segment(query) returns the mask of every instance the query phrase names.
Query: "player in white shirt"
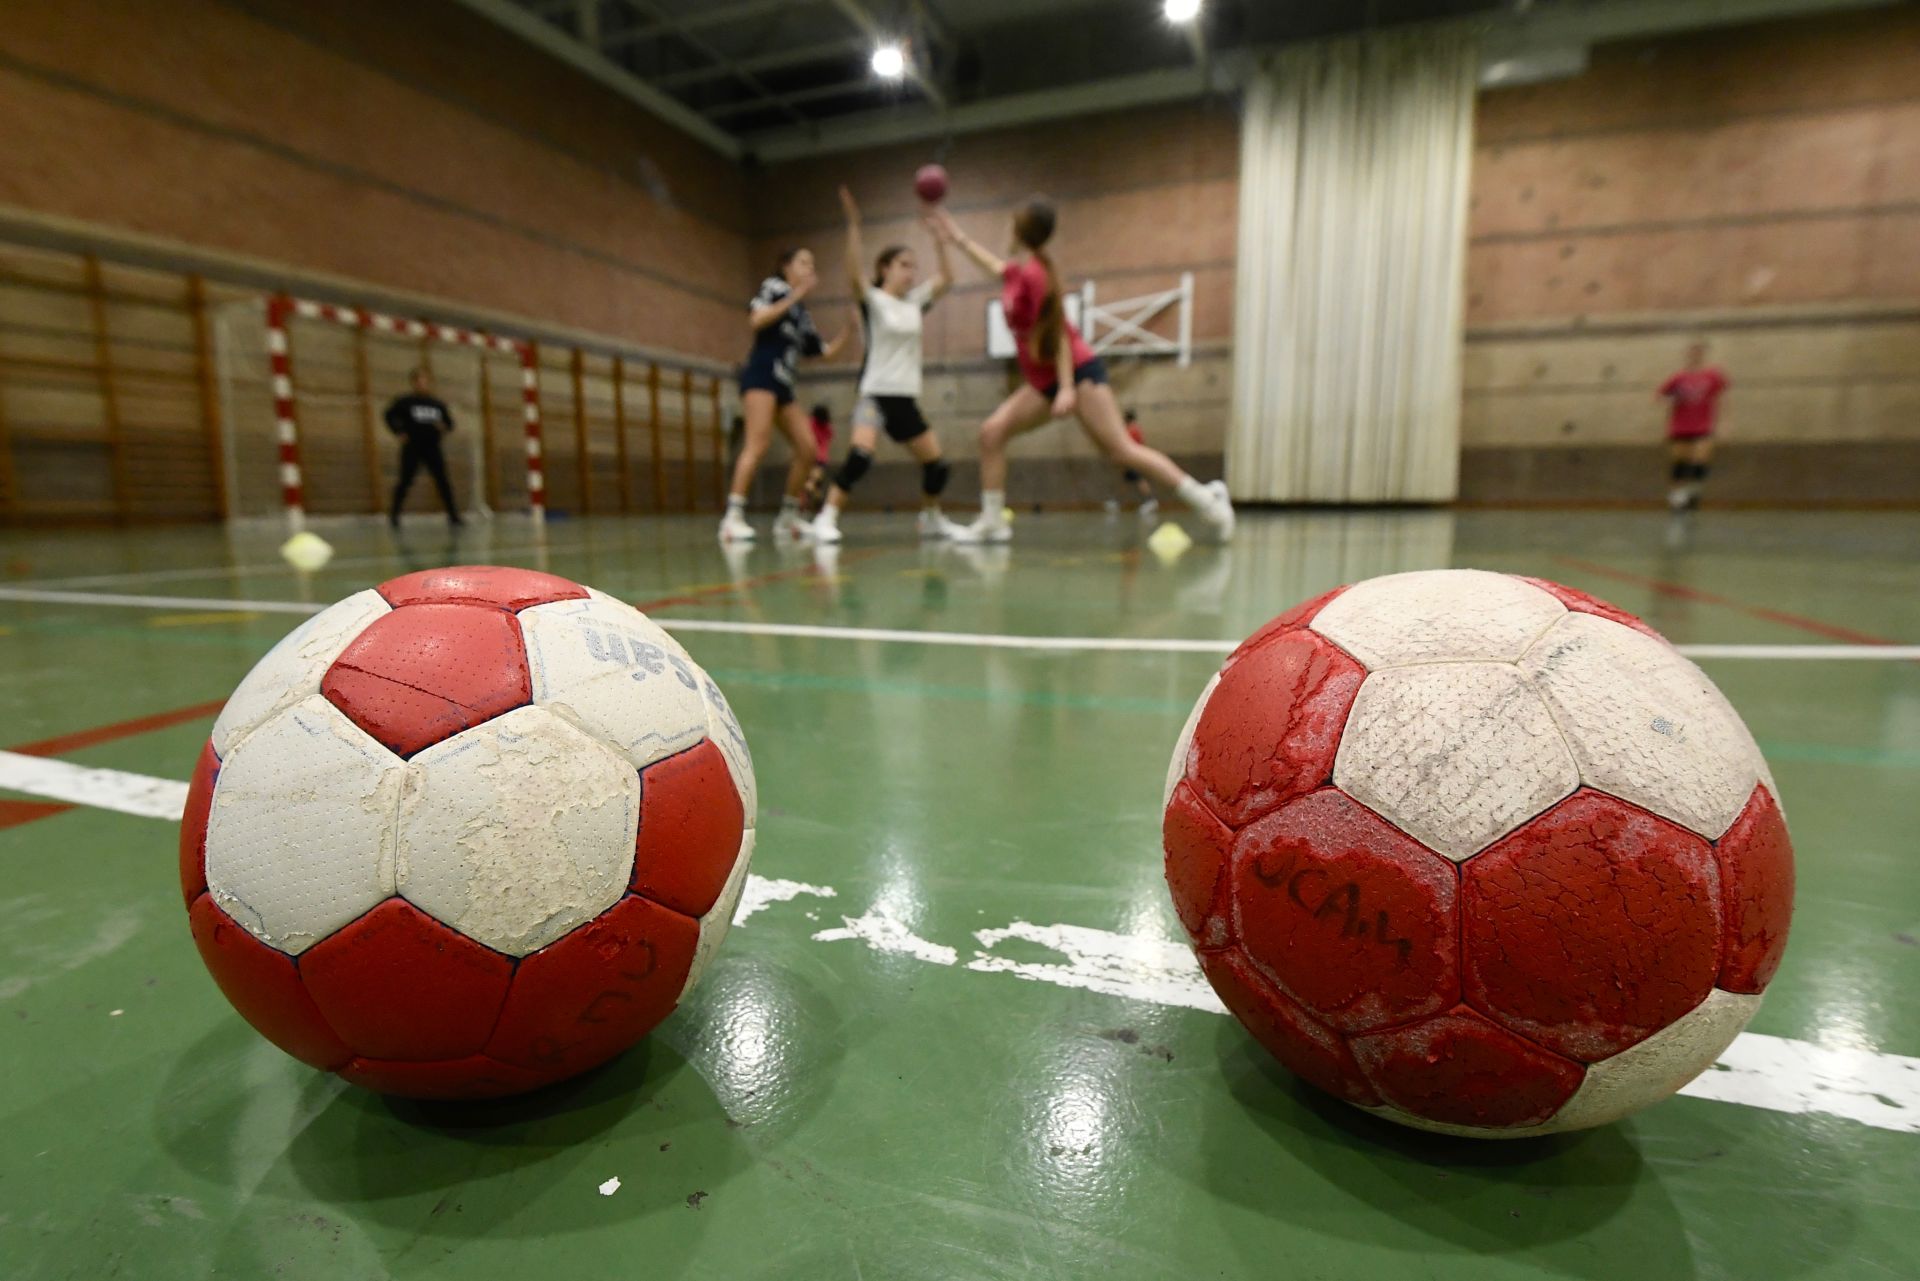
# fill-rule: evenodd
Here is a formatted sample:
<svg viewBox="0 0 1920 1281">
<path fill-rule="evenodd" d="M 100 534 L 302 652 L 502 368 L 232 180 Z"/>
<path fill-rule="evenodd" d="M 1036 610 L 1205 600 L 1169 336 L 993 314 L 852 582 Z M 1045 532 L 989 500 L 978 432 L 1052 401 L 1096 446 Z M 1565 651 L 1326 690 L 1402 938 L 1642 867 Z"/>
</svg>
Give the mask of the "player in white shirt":
<svg viewBox="0 0 1920 1281">
<path fill-rule="evenodd" d="M 860 314 L 866 347 L 851 427 L 849 451 L 812 526 L 815 539 L 826 544 L 841 541 L 838 517 L 853 488 L 871 466 L 880 431 L 904 446 L 922 466 L 922 506 L 917 526 L 922 537 L 946 537 L 953 526 L 939 511 L 939 498 L 951 476 L 938 442 L 917 405 L 922 389 L 923 315 L 951 286 L 952 278 L 945 245 L 935 238 L 937 273 L 932 280 L 916 283 L 917 266 L 911 249 L 897 244 L 879 253 L 871 279 L 862 278 L 859 265 L 865 258 L 859 209 L 850 191 L 844 185 L 839 192 L 847 219 L 847 274 Z"/>
</svg>

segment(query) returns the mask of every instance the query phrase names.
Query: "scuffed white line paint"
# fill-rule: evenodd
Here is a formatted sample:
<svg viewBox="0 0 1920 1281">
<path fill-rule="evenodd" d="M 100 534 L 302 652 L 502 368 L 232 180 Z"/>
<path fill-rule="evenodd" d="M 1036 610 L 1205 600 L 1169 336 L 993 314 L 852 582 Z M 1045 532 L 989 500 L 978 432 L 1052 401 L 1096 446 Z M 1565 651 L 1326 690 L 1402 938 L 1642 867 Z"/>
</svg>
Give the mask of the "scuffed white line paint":
<svg viewBox="0 0 1920 1281">
<path fill-rule="evenodd" d="M 61 760 L 0 751 L 0 787 L 54 800 L 118 811 L 138 816 L 178 821 L 189 789 L 185 783 L 109 769 L 85 767 Z"/>
<path fill-rule="evenodd" d="M 1237 647 L 1240 641 L 1197 638 L 1051 636 L 868 628 L 665 617 L 653 620 L 672 632 L 732 634 L 1051 652 L 1113 652 L 1227 654 Z M 96 593 L 0 587 L 0 602 L 52 603 L 156 609 L 278 613 L 303 616 L 318 613 L 325 605 L 293 601 Z M 1679 644 L 1676 650 L 1695 659 L 1786 660 L 1920 661 L 1920 645 L 1827 645 Z"/>
<path fill-rule="evenodd" d="M 790 901 L 802 895 L 829 898 L 838 896 L 833 887 L 814 885 L 798 881 L 775 878 L 764 878 L 750 873 L 738 902 L 732 924 L 739 925 L 760 911 L 776 903 Z"/>
<path fill-rule="evenodd" d="M 819 931 L 811 936 L 816 941 L 860 940 L 878 952 L 909 956 L 923 961 L 949 966 L 955 965 L 959 960 L 956 948 L 931 942 L 915 935 L 905 924 L 883 912 L 875 910 L 858 917 L 842 917 L 843 926 Z"/>
<path fill-rule="evenodd" d="M 1831 1115 L 1894 1132 L 1920 1133 L 1920 1058 L 1863 1049 L 1826 1046 L 1746 1031 L 1740 1035 L 1713 1068 L 1682 1089 L 1682 1095 L 1786 1113 Z M 1019 921 L 974 932 L 979 946 L 964 968 L 1152 1003 L 1224 1014 L 1187 947 L 1178 941 L 1063 924 L 1042 925 Z M 183 807 L 187 784 L 0 751 L 0 788 L 176 822 Z M 959 950 L 920 938 L 895 918 L 874 910 L 812 935 L 819 941 L 862 941 L 873 949 L 950 967 L 959 965 Z M 804 896 L 839 897 L 832 887 L 750 875 L 735 917 L 736 924 L 770 905 Z M 1007 939 L 1048 947 L 1066 958 L 1060 963 L 1021 961 L 992 954 Z"/>
<path fill-rule="evenodd" d="M 598 1193 L 604 1197 L 611 1196 L 620 1189 L 621 1183 L 620 1178 L 614 1175 L 598 1185 Z"/>
</svg>

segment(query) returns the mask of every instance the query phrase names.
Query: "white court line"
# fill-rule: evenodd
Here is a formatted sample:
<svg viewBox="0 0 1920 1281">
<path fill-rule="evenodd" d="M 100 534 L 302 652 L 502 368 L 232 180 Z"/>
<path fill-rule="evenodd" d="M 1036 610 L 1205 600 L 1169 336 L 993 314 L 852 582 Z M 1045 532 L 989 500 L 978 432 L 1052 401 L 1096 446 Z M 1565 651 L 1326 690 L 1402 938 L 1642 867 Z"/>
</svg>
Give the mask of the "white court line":
<svg viewBox="0 0 1920 1281">
<path fill-rule="evenodd" d="M 916 644 L 932 646 L 1063 652 L 1113 651 L 1120 652 L 1222 654 L 1233 651 L 1240 641 L 1197 638 L 1051 636 L 874 628 L 664 617 L 653 620 L 671 631 Z M 0 602 L 53 603 L 159 609 L 184 609 L 312 615 L 326 606 L 294 601 L 92 593 L 21 588 L 0 588 Z M 1681 644 L 1676 650 L 1693 658 L 1751 660 L 1920 661 L 1920 645 L 1843 645 Z"/>
<path fill-rule="evenodd" d="M 1833 1115 L 1893 1132 L 1920 1133 L 1920 1058 L 1743 1032 L 1715 1065 L 1680 1091 L 1688 1096 L 1784 1113 Z M 1016 920 L 1003 928 L 978 929 L 966 971 L 1010 974 L 1018 978 L 1130 1000 L 1224 1015 L 1225 1011 L 1184 944 L 1167 939 L 1065 924 L 1041 925 Z M 118 771 L 85 768 L 66 762 L 0 751 L 0 788 L 178 822 L 188 788 L 185 783 Z M 958 948 L 924 939 L 876 905 L 858 917 L 842 917 L 843 925 L 814 933 L 815 941 L 858 941 L 877 951 L 950 967 L 961 964 Z M 750 875 L 734 919 L 738 925 L 774 904 L 802 897 L 839 897 L 833 887 Z M 1066 959 L 1059 964 L 996 955 L 993 950 L 1008 939 L 1048 948 Z"/>
</svg>

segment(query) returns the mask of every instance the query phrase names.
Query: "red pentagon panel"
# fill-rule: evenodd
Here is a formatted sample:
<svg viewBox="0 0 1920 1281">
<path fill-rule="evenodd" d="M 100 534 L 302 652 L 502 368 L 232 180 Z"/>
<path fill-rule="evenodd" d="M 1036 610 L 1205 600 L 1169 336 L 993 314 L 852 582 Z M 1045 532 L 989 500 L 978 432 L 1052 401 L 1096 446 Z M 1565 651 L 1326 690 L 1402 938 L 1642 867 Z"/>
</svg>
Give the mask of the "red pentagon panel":
<svg viewBox="0 0 1920 1281">
<path fill-rule="evenodd" d="M 1463 987 L 1467 1003 L 1529 1039 L 1575 1061 L 1595 1063 L 1658 1032 L 1699 1004 L 1715 985 L 1721 937 L 1720 880 L 1709 845 L 1697 836 L 1611 796 L 1584 788 L 1462 865 Z"/>
<path fill-rule="evenodd" d="M 1503 1128 L 1537 1125 L 1549 1120 L 1579 1088 L 1585 1069 L 1499 1027 L 1464 1006 L 1405 1027 L 1351 1039 L 1350 1046 L 1359 1067 L 1385 1101 L 1417 1117 L 1446 1124 Z"/>
<path fill-rule="evenodd" d="M 348 645 L 323 678 L 322 694 L 370 735 L 403 757 L 527 703 L 531 696 L 530 676 L 518 623 L 510 613 L 464 605 L 421 605 L 399 608 L 374 620 Z"/>
<path fill-rule="evenodd" d="M 206 890 L 205 863 L 205 841 L 213 794 L 221 763 L 210 740 L 204 747 L 193 772 L 182 816 L 178 840 L 180 877 L 185 901 L 190 909 L 197 897 Z"/>
<path fill-rule="evenodd" d="M 1794 895 L 1794 870 L 1792 848 L 1784 817 L 1765 784 L 1758 785 L 1743 810 L 1717 844 L 1725 932 L 1718 986 L 1733 992 L 1757 993 L 1763 990 L 1779 966 L 1786 945 Z"/>
<path fill-rule="evenodd" d="M 1665 640 L 1658 632 L 1636 616 L 1594 596 L 1552 581 L 1525 576 L 1515 576 L 1555 597 L 1570 611 L 1602 617 L 1657 639 Z"/>
<path fill-rule="evenodd" d="M 565 578 L 535 570 L 496 566 L 458 566 L 418 571 L 389 580 L 375 589 L 394 607 L 427 604 L 462 604 L 488 606 L 514 612 L 539 604 L 568 599 L 586 599 L 587 589 Z"/>
<path fill-rule="evenodd" d="M 1361 666 L 1330 643 L 1310 632 L 1291 632 L 1227 665 L 1196 726 L 1186 775 L 1208 806 L 1229 825 L 1238 828 L 1329 781 L 1342 729 L 1365 673 Z"/>
<path fill-rule="evenodd" d="M 649 766 L 641 772 L 641 800 L 632 888 L 638 893 L 694 918 L 704 915 L 715 903 L 739 855 L 745 828 L 745 809 L 721 751 L 710 739 Z"/>
<path fill-rule="evenodd" d="M 1308 627 L 1320 611 L 1348 588 L 1343 585 L 1288 609 L 1255 631 L 1227 659 L 1228 664 L 1261 646 L 1269 639 L 1283 633 Z"/>
<path fill-rule="evenodd" d="M 700 931 L 697 921 L 643 898 L 628 896 L 604 913 L 520 962 L 498 1024 L 485 1047 L 488 1056 L 538 1073 L 543 1079 L 556 1080 L 608 1060 L 645 1036 L 673 1010 L 686 981 Z"/>
<path fill-rule="evenodd" d="M 1229 919 L 1220 897 L 1235 835 L 1203 805 L 1188 782 L 1178 783 L 1166 809 L 1163 822 L 1165 872 L 1176 911 L 1187 932 L 1201 947 L 1221 947 L 1230 941 Z"/>
<path fill-rule="evenodd" d="M 1342 1036 L 1317 1021 L 1261 975 L 1238 952 L 1227 950 L 1200 954 L 1201 969 L 1230 1012 L 1282 1065 L 1311 1083 L 1348 1102 L 1375 1107 L 1381 1101 L 1362 1075 Z"/>
<path fill-rule="evenodd" d="M 1236 937 L 1249 959 L 1310 1012 L 1337 1030 L 1352 1033 L 1397 1024 L 1452 1007 L 1459 1000 L 1455 867 L 1338 790 L 1328 787 L 1240 831 L 1233 853 L 1231 878 Z"/>
<path fill-rule="evenodd" d="M 512 961 L 438 922 L 401 898 L 388 900 L 307 950 L 298 965 L 306 987 L 327 1019 L 358 1057 L 420 1061 L 460 1057 L 477 1053 L 486 1042 L 505 999 L 513 971 Z"/>
<path fill-rule="evenodd" d="M 201 894 L 189 908 L 191 932 L 200 955 L 219 988 L 238 1013 L 264 1037 L 292 1057 L 322 1070 L 335 1070 L 351 1056 L 351 1051 L 337 1036 L 304 988 L 293 959 L 257 940 L 216 905 L 210 895 Z"/>
<path fill-rule="evenodd" d="M 427 1100 L 489 1099 L 520 1093 L 547 1083 L 548 1077 L 479 1055 L 431 1061 L 406 1061 L 354 1058 L 338 1070 L 340 1075 L 351 1083 L 384 1094 Z"/>
</svg>

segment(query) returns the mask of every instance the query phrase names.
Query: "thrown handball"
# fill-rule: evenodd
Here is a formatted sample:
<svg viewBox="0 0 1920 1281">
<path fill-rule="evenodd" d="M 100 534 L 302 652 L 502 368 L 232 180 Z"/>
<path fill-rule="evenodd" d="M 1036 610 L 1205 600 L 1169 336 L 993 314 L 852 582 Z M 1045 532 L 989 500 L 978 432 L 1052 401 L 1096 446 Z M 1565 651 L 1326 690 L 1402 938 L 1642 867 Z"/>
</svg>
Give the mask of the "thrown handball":
<svg viewBox="0 0 1920 1281">
<path fill-rule="evenodd" d="M 220 715 L 194 774 L 181 830 L 180 869 L 193 937 L 221 992 L 256 1030 L 292 1057 L 377 1091 L 417 1097 L 474 1098 L 510 1094 L 566 1078 L 615 1056 L 654 1028 L 692 988 L 722 939 L 745 880 L 754 837 L 755 783 L 744 736 L 719 689 L 678 643 L 633 607 L 559 577 L 520 568 L 468 567 L 409 573 L 330 606 L 284 639 L 247 674 Z"/>
<path fill-rule="evenodd" d="M 948 190 L 948 173 L 940 164 L 927 164 L 918 169 L 914 178 L 914 189 L 920 199 L 930 204 L 937 204 L 945 198 Z"/>
<path fill-rule="evenodd" d="M 1532 1136 L 1605 1124 L 1666 1098 L 1712 1064 L 1752 1017 L 1784 951 L 1792 905 L 1793 856 L 1773 781 L 1749 731 L 1710 679 L 1635 616 L 1558 584 L 1494 573 L 1452 570 L 1398 574 L 1339 589 L 1280 615 L 1239 646 L 1201 696 L 1174 752 L 1165 795 L 1165 869 L 1175 905 L 1215 991 L 1250 1032 L 1289 1069 L 1349 1103 L 1417 1128 L 1482 1137 Z"/>
</svg>

